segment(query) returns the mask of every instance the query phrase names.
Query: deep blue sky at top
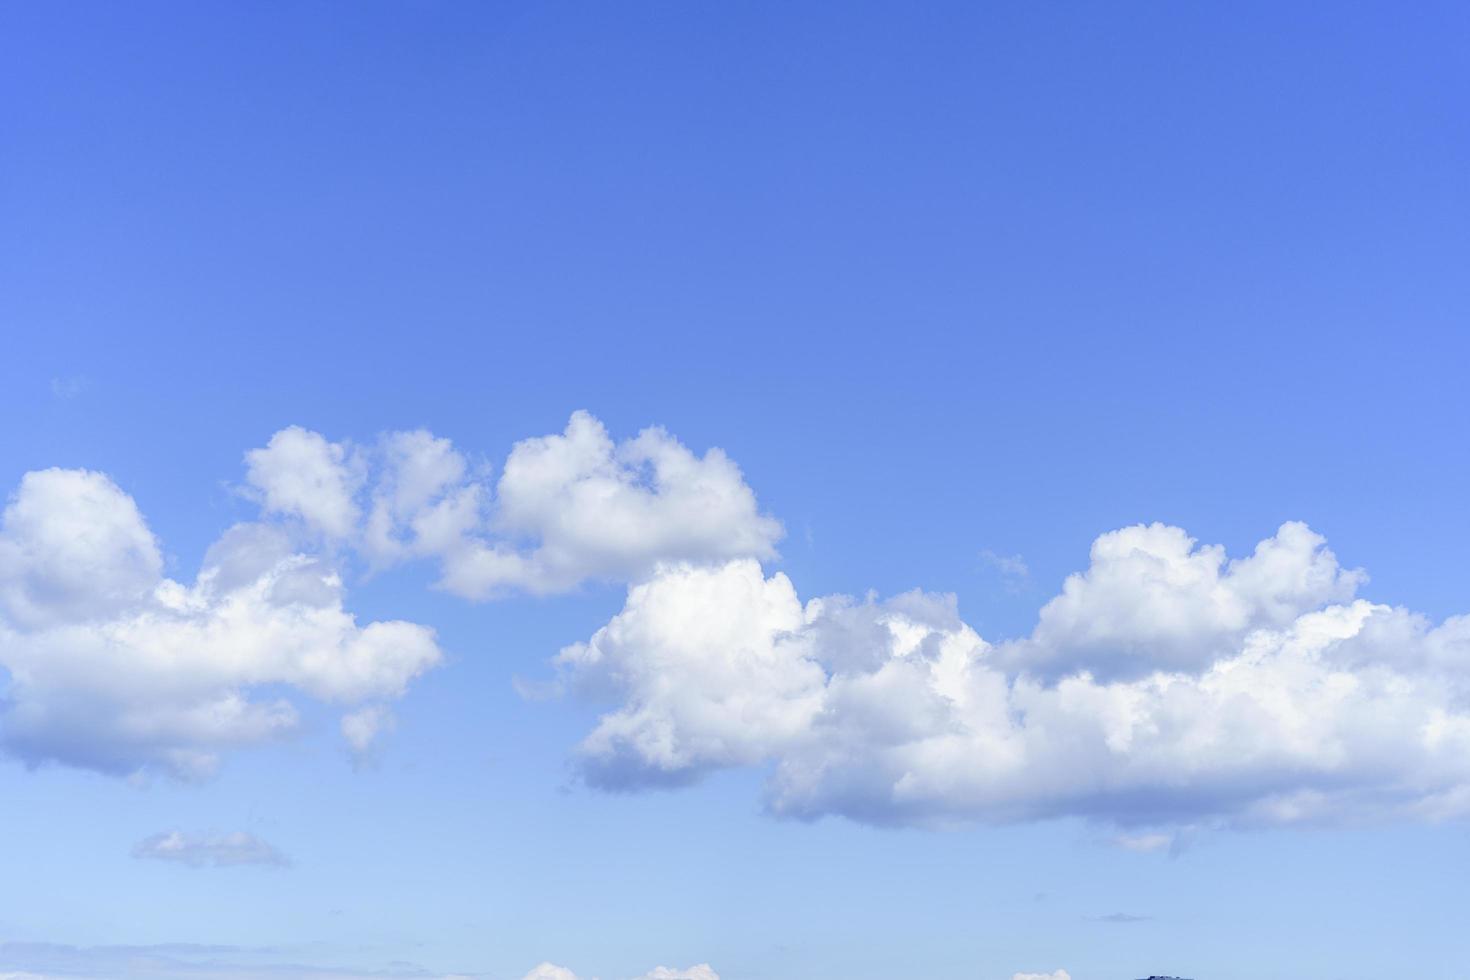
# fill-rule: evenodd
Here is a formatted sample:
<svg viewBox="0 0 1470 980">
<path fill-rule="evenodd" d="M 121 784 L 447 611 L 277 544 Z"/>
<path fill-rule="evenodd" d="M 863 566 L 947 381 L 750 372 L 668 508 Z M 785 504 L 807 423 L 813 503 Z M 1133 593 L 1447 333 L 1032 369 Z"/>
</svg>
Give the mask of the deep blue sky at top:
<svg viewBox="0 0 1470 980">
<path fill-rule="evenodd" d="M 929 556 L 964 521 L 998 550 L 1033 551 L 1055 532 L 1077 552 L 1099 529 L 1140 519 L 1173 519 L 1217 540 L 1246 545 L 1286 516 L 1317 522 L 1341 548 L 1374 547 L 1408 566 L 1428 548 L 1463 554 L 1467 531 L 1442 519 L 1466 489 L 1463 369 L 1467 292 L 1466 14 L 1458 5 L 1117 5 L 497 4 L 230 6 L 14 5 L 4 16 L 4 404 L 11 468 L 63 462 L 118 470 L 143 493 L 167 494 L 180 454 L 234 474 L 239 451 L 288 421 L 347 436 L 423 423 L 498 457 L 511 439 L 556 428 L 574 406 L 594 409 L 619 432 L 660 421 L 693 445 L 725 445 L 788 525 L 810 524 L 825 547 L 888 552 L 860 585 L 944 587 L 954 572 Z M 110 409 L 83 421 L 43 404 L 50 378 L 82 377 Z M 1413 586 L 1424 609 L 1448 611 L 1434 577 Z M 881 570 L 914 559 L 892 583 Z"/>
<path fill-rule="evenodd" d="M 661 423 L 696 450 L 724 446 L 789 533 L 782 564 L 804 593 L 922 588 L 958 592 L 962 611 L 986 636 L 1019 634 L 1100 531 L 1139 521 L 1166 520 L 1239 553 L 1287 519 L 1307 520 L 1374 580 L 1366 594 L 1440 616 L 1466 611 L 1470 483 L 1470 121 L 1470 13 L 1462 3 L 548 4 L 8 4 L 0 14 L 0 484 L 51 464 L 104 469 L 135 497 L 186 578 L 215 534 L 243 512 L 224 484 L 240 480 L 240 454 L 289 423 L 364 442 L 383 429 L 426 426 L 498 465 L 513 440 L 559 430 L 574 408 L 593 410 L 619 437 Z M 532 717 L 504 685 L 607 618 L 619 599 L 610 591 L 559 605 L 510 603 L 521 636 L 512 657 L 462 668 L 494 689 L 495 709 Z M 431 604 L 461 653 L 486 613 L 373 581 L 361 593 L 373 615 L 410 615 Z M 700 796 L 605 804 L 701 814 L 750 800 L 718 787 Z M 35 782 L 7 763 L 6 786 L 95 802 L 123 789 Z M 920 834 L 862 835 L 867 840 L 944 865 L 943 842 Z M 1024 554 L 1034 585 L 1009 593 L 980 554 Z M 530 750 L 553 762 L 587 726 L 585 713 Z M 1312 924 L 1323 934 L 1378 913 L 1336 906 Z M 729 834 L 793 841 L 754 814 Z M 730 869 L 731 911 L 761 887 Z M 449 677 L 426 686 L 425 703 L 452 697 Z M 1030 899 L 1027 869 L 1015 868 L 1006 887 Z M 264 790 L 271 777 L 242 762 L 240 778 Z M 469 938 L 439 939 L 439 951 L 467 956 Z M 588 822 L 607 819 L 597 800 L 576 799 Z M 864 874 L 839 847 L 837 878 Z M 106 930 L 57 940 L 128 941 Z M 1404 888 L 1445 886 L 1427 869 Z M 400 738 L 414 745 L 412 694 Z M 485 742 L 508 736 L 487 712 Z M 814 930 L 840 944 L 837 917 Z M 1105 891 L 1087 914 L 1116 911 Z M 0 927 L 22 913 L 0 904 Z"/>
</svg>

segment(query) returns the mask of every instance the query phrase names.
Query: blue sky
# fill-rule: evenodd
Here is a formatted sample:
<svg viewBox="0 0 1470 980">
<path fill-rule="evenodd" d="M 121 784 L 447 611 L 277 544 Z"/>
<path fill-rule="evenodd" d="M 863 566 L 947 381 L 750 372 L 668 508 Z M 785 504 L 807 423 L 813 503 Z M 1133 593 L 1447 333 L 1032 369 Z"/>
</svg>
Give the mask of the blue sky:
<svg viewBox="0 0 1470 980">
<path fill-rule="evenodd" d="M 1467 721 L 1467 575 L 1470 140 L 1463 119 L 1470 20 L 1461 5 L 544 5 L 9 5 L 0 18 L 0 483 L 8 500 L 0 559 L 0 976 L 468 975 L 518 980 L 544 962 L 578 977 L 719 980 L 1188 976 L 1211 980 L 1462 976 Z M 432 457 L 449 469 L 418 498 L 405 473 Z M 258 556 L 236 588 L 198 575 Z M 1220 696 L 1223 663 L 1244 687 Z"/>
</svg>

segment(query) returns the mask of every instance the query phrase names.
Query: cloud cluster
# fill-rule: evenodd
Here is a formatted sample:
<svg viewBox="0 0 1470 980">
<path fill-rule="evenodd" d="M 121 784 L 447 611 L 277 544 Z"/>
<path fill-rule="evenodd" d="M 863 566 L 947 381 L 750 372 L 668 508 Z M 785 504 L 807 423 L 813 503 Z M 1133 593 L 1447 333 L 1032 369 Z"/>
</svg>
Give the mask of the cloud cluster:
<svg viewBox="0 0 1470 980">
<path fill-rule="evenodd" d="M 719 976 L 709 964 L 700 964 L 683 969 L 678 969 L 661 966 L 631 980 L 719 980 Z M 567 968 L 548 962 L 539 965 L 526 975 L 522 980 L 579 980 L 577 974 Z"/>
<path fill-rule="evenodd" d="M 718 448 L 698 456 L 662 429 L 650 428 L 623 442 L 614 442 L 601 422 L 586 412 L 576 412 L 562 433 L 520 441 L 513 447 L 493 487 L 449 441 L 423 431 L 389 433 L 371 447 L 354 447 L 296 427 L 277 432 L 265 447 L 247 453 L 249 485 L 266 510 L 292 518 L 333 545 L 354 549 L 376 566 L 422 557 L 441 562 L 443 588 L 467 598 L 482 599 L 517 590 L 543 594 L 567 591 L 588 580 L 623 582 L 640 580 L 666 561 L 712 562 L 739 557 L 772 558 L 783 527 L 760 510 L 738 467 Z"/>
<path fill-rule="evenodd" d="M 131 853 L 137 858 L 174 862 L 197 868 L 254 865 L 278 867 L 289 866 L 290 860 L 271 844 L 249 833 L 240 831 L 221 834 L 189 834 L 176 830 L 153 835 L 137 843 Z"/>
<path fill-rule="evenodd" d="M 345 608 L 340 575 L 319 556 L 299 552 L 281 528 L 252 523 L 232 527 L 210 550 L 192 584 L 164 577 L 159 547 L 133 500 L 104 475 L 83 470 L 54 469 L 26 474 L 0 519 L 0 666 L 9 680 L 0 697 L 0 747 L 31 764 L 53 761 L 121 775 L 157 770 L 188 778 L 212 773 L 223 749 L 282 738 L 298 726 L 294 694 L 346 706 L 376 705 L 402 695 L 410 681 L 442 660 L 433 630 L 399 620 L 361 624 Z"/>
<path fill-rule="evenodd" d="M 378 736 L 395 724 L 388 703 L 442 659 L 432 629 L 405 622 L 359 623 L 346 609 L 343 569 L 379 569 L 418 558 L 440 563 L 443 588 L 478 600 L 511 591 L 559 593 L 589 580 L 637 582 L 667 561 L 719 562 L 738 557 L 773 558 L 782 526 L 760 510 L 739 469 L 717 448 L 698 456 L 660 428 L 615 443 L 596 418 L 578 411 L 561 433 L 516 443 L 494 483 L 447 440 L 424 431 L 389 432 L 367 447 L 335 441 L 301 427 L 284 428 L 244 457 L 247 495 L 260 505 L 261 520 L 233 527 L 211 548 L 192 583 L 167 578 L 158 544 L 134 501 L 102 473 L 57 469 L 25 474 L 0 520 L 0 746 L 32 765 L 52 761 L 122 775 L 158 770 L 187 778 L 209 774 L 225 749 L 281 738 L 298 728 L 297 694 L 342 706 L 341 733 L 355 757 L 368 757 Z"/>
<path fill-rule="evenodd" d="M 578 749 L 579 766 L 592 784 L 617 790 L 682 784 L 722 767 L 770 766 L 766 803 L 774 813 L 809 819 L 834 813 L 867 823 L 936 825 L 1081 816 L 1134 829 L 1295 824 L 1391 817 L 1444 818 L 1470 811 L 1470 616 L 1434 624 L 1411 612 L 1354 598 L 1364 575 L 1341 568 L 1321 538 L 1301 524 L 1286 524 L 1246 557 L 1228 562 L 1221 548 L 1200 546 L 1180 529 L 1157 525 L 1128 528 L 1098 538 L 1089 564 L 1045 607 L 1031 636 L 991 645 L 959 617 L 954 597 L 913 592 L 881 602 L 834 595 L 802 602 L 786 575 L 767 575 L 753 558 L 712 565 L 671 565 L 630 588 L 623 610 L 586 642 L 565 648 L 556 660 L 565 681 L 586 695 L 614 702 Z M 1167 846 L 1163 835 L 1127 836 L 1139 850 Z"/>
</svg>

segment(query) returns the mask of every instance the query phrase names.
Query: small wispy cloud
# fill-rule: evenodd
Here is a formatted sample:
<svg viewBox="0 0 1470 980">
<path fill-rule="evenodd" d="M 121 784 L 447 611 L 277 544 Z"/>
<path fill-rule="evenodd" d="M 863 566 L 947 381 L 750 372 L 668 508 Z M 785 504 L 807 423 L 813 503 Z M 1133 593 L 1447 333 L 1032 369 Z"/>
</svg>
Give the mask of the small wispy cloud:
<svg viewBox="0 0 1470 980">
<path fill-rule="evenodd" d="M 998 572 L 1007 590 L 1013 593 L 1022 591 L 1030 583 L 1030 572 L 1029 567 L 1021 555 L 1004 555 L 985 548 L 980 556 L 984 563 Z"/>
<path fill-rule="evenodd" d="M 153 835 L 137 843 L 131 853 L 136 858 L 177 862 L 194 868 L 253 865 L 283 867 L 288 867 L 291 861 L 271 844 L 246 832 L 235 832 L 215 835 L 203 834 L 189 834 L 179 831 L 170 831 Z"/>
<path fill-rule="evenodd" d="M 341 731 L 349 746 L 354 759 L 358 764 L 371 760 L 376 738 L 381 734 L 392 731 L 396 726 L 396 721 L 390 709 L 383 705 L 370 705 L 346 715 L 341 719 Z"/>
<path fill-rule="evenodd" d="M 70 376 L 66 377 L 53 377 L 50 381 L 50 389 L 54 397 L 63 400 L 69 400 L 76 397 L 84 391 L 88 385 L 88 380 L 82 376 Z"/>
<path fill-rule="evenodd" d="M 1174 847 L 1176 843 L 1175 835 L 1167 833 L 1145 833 L 1132 835 L 1118 835 L 1110 838 L 1109 842 L 1112 846 L 1136 853 L 1151 853 L 1168 850 Z"/>
<path fill-rule="evenodd" d="M 1093 921 L 1111 924 L 1130 924 L 1151 921 L 1153 917 L 1145 915 L 1137 915 L 1121 912 L 1116 912 L 1108 914 L 1089 918 Z"/>
</svg>

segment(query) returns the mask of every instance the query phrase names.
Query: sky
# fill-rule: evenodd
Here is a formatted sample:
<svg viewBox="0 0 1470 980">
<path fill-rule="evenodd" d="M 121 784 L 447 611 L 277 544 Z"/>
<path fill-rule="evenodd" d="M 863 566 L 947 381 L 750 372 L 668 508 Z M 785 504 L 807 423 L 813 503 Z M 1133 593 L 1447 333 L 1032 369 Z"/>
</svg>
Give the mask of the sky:
<svg viewBox="0 0 1470 980">
<path fill-rule="evenodd" d="M 216 4 L 6 4 L 0 21 L 0 978 L 478 977 L 493 980 L 1121 980 L 1163 973 L 1206 980 L 1459 978 L 1470 952 L 1462 921 L 1470 843 L 1470 451 L 1470 181 L 1470 13 L 1461 4 Z"/>
</svg>

